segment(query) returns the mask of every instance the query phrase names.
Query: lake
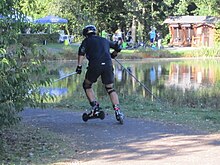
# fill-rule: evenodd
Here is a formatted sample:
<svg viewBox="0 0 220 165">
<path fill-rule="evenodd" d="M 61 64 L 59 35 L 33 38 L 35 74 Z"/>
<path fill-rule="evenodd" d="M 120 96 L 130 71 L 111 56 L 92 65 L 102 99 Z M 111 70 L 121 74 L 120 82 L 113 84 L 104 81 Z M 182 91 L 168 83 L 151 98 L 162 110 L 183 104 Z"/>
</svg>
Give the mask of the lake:
<svg viewBox="0 0 220 165">
<path fill-rule="evenodd" d="M 196 94 L 201 93 L 205 89 L 210 95 L 210 91 L 215 95 L 219 95 L 220 74 L 220 70 L 219 59 L 145 59 L 143 60 L 122 60 L 114 61 L 115 85 L 115 90 L 122 95 L 137 95 L 143 97 L 149 98 L 153 100 L 156 98 L 161 99 L 170 99 L 171 95 L 175 97 L 175 92 L 182 96 L 186 95 L 186 93 L 190 91 L 191 93 Z M 42 88 L 42 90 L 63 98 L 67 97 L 71 97 L 74 95 L 83 95 L 83 90 L 82 85 L 86 68 L 86 64 L 84 65 L 82 75 L 74 75 L 62 80 L 55 82 L 49 87 Z M 63 62 L 52 62 L 48 64 L 49 72 L 51 78 L 55 80 L 70 73 L 75 71 L 76 65 L 75 61 Z M 99 80 L 93 87 L 99 98 L 107 94 L 104 88 Z"/>
</svg>

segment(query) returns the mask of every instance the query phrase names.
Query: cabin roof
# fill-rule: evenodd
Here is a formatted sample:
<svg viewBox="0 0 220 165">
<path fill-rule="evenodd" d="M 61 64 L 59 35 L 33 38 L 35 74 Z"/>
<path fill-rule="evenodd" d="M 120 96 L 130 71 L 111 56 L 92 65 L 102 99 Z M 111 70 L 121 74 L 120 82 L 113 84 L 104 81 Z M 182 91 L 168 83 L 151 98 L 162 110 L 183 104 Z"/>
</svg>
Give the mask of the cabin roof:
<svg viewBox="0 0 220 165">
<path fill-rule="evenodd" d="M 178 24 L 176 23 L 185 24 L 190 24 L 188 23 L 199 24 L 203 23 L 210 24 L 214 24 L 218 22 L 220 22 L 220 17 L 208 16 L 170 16 L 166 19 L 165 19 L 164 23 L 171 24 Z"/>
</svg>

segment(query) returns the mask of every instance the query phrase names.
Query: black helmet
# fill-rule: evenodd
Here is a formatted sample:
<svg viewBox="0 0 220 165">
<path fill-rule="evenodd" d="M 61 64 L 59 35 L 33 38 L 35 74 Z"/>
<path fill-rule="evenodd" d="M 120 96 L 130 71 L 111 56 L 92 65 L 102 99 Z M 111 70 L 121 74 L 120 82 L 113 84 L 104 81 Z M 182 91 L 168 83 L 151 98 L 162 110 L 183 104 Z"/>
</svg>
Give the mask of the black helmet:
<svg viewBox="0 0 220 165">
<path fill-rule="evenodd" d="M 85 28 L 83 30 L 83 34 L 85 37 L 89 35 L 90 34 L 96 34 L 96 27 L 93 25 L 89 25 L 85 26 Z"/>
</svg>

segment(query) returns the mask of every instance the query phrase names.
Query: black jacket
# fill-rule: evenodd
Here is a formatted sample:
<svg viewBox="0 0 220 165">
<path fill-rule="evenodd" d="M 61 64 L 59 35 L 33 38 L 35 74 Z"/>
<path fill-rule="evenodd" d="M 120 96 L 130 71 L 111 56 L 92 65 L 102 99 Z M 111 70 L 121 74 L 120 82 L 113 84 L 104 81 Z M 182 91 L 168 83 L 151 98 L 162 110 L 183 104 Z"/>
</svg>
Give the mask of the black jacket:
<svg viewBox="0 0 220 165">
<path fill-rule="evenodd" d="M 100 65 L 104 63 L 106 64 L 104 65 L 112 65 L 111 55 L 110 52 L 110 48 L 111 48 L 118 52 L 121 50 L 118 44 L 114 42 L 112 42 L 102 37 L 94 35 L 91 35 L 84 39 L 78 50 L 78 55 L 83 56 L 85 55 L 89 62 L 89 66 L 93 66 Z"/>
</svg>

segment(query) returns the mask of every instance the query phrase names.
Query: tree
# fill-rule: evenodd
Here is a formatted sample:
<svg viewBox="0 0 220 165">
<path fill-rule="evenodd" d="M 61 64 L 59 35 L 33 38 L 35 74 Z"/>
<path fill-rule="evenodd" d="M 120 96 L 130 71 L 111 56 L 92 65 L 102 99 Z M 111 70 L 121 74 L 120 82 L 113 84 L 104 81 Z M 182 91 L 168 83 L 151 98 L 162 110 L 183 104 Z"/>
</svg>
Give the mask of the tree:
<svg viewBox="0 0 220 165">
<path fill-rule="evenodd" d="M 34 45 L 32 50 L 19 43 L 18 36 L 21 27 L 24 23 L 21 16 L 20 18 L 18 15 L 23 15 L 19 8 L 19 0 L 4 0 L 0 2 L 0 13 L 4 16 L 0 21 L 0 76 L 0 81 L 1 85 L 0 92 L 0 131 L 4 126 L 9 126 L 18 122 L 19 121 L 18 114 L 21 111 L 27 106 L 35 106 L 39 105 L 43 100 L 47 98 L 46 96 L 39 95 L 38 87 L 41 85 L 45 85 L 49 81 L 40 76 L 40 75 L 46 71 L 46 68 L 42 65 L 41 60 L 41 55 L 34 49 Z M 26 57 L 29 51 L 34 57 L 27 59 Z M 24 63 L 24 59 L 26 60 Z"/>
<path fill-rule="evenodd" d="M 115 30 L 120 26 L 125 33 L 130 29 L 133 29 L 133 36 L 138 39 L 134 40 L 147 41 L 148 39 L 148 34 L 151 26 L 155 26 L 157 30 L 161 31 L 164 35 L 168 33 L 168 29 L 163 23 L 166 17 L 170 16 L 185 15 L 205 15 L 218 16 L 220 15 L 220 11 L 218 7 L 220 3 L 219 0 L 149 0 L 151 1 L 143 0 L 73 0 L 38 0 L 34 1 L 26 0 L 20 0 L 20 6 L 23 12 L 36 18 L 51 14 L 60 16 L 69 19 L 68 26 L 66 29 L 67 33 L 74 34 L 76 38 L 81 38 L 82 34 L 81 32 L 83 27 L 88 24 L 93 24 L 97 26 L 99 32 L 104 29 L 110 33 L 114 33 Z"/>
</svg>

